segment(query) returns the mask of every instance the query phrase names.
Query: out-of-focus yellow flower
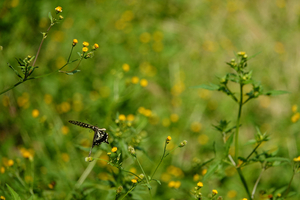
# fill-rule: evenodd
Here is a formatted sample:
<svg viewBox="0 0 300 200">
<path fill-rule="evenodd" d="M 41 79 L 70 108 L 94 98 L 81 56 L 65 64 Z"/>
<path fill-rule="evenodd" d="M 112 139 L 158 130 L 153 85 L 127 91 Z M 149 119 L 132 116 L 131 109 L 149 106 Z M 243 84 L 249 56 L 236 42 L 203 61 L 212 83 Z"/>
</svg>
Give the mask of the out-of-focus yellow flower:
<svg viewBox="0 0 300 200">
<path fill-rule="evenodd" d="M 139 113 L 142 114 L 143 114 L 146 109 L 143 107 L 139 107 L 138 110 Z"/>
<path fill-rule="evenodd" d="M 152 115 L 152 111 L 149 109 L 145 109 L 144 113 L 143 113 L 146 117 L 150 117 Z"/>
<path fill-rule="evenodd" d="M 227 197 L 230 198 L 235 198 L 237 195 L 237 191 L 235 190 L 229 190 L 227 194 Z"/>
<path fill-rule="evenodd" d="M 205 175 L 207 173 L 207 169 L 203 169 L 201 173 L 203 175 Z"/>
<path fill-rule="evenodd" d="M 135 76 L 131 78 L 131 82 L 134 84 L 140 83 L 139 82 L 139 78 L 136 76 Z"/>
<path fill-rule="evenodd" d="M 39 110 L 35 109 L 32 111 L 32 116 L 35 118 L 39 116 Z"/>
<path fill-rule="evenodd" d="M 125 121 L 126 120 L 126 116 L 124 114 L 120 114 L 119 117 L 120 122 L 121 121 Z"/>
<path fill-rule="evenodd" d="M 170 118 L 173 123 L 177 122 L 179 118 L 180 117 L 176 114 L 171 114 Z"/>
<path fill-rule="evenodd" d="M 164 35 L 163 34 L 162 32 L 158 31 L 157 31 L 153 33 L 153 40 L 157 42 L 161 41 L 162 40 Z"/>
<path fill-rule="evenodd" d="M 51 103 L 53 98 L 52 97 L 50 94 L 45 94 L 44 96 L 44 100 L 46 104 L 50 104 Z"/>
<path fill-rule="evenodd" d="M 99 46 L 96 42 L 93 46 L 93 48 L 94 50 L 99 48 Z"/>
<path fill-rule="evenodd" d="M 134 184 L 138 183 L 137 182 L 137 180 L 135 179 L 131 179 L 131 182 Z"/>
<path fill-rule="evenodd" d="M 279 54 L 284 54 L 285 53 L 285 49 L 284 44 L 280 42 L 276 42 L 274 47 L 274 51 Z"/>
<path fill-rule="evenodd" d="M 24 178 L 26 183 L 30 183 L 34 181 L 33 180 L 32 176 L 25 176 L 25 178 Z"/>
<path fill-rule="evenodd" d="M 198 181 L 200 179 L 200 175 L 199 174 L 195 174 L 193 177 L 193 181 Z"/>
<path fill-rule="evenodd" d="M 168 187 L 177 189 L 181 186 L 181 182 L 179 181 L 171 181 L 168 183 Z"/>
<path fill-rule="evenodd" d="M 7 164 L 9 165 L 7 166 L 12 166 L 14 163 L 14 161 L 10 159 L 10 161 L 9 159 Z"/>
<path fill-rule="evenodd" d="M 298 107 L 295 103 L 292 107 L 292 112 L 295 113 L 297 111 Z"/>
<path fill-rule="evenodd" d="M 298 162 L 300 162 L 300 156 L 298 156 L 298 157 L 293 159 L 293 161 Z"/>
<path fill-rule="evenodd" d="M 131 21 L 134 17 L 134 15 L 132 11 L 130 10 L 128 10 L 124 12 L 121 17 L 121 20 L 126 21 Z"/>
<path fill-rule="evenodd" d="M 193 122 L 191 125 L 191 130 L 194 132 L 200 132 L 200 131 L 202 128 L 202 126 L 200 122 Z"/>
<path fill-rule="evenodd" d="M 1 166 L 0 171 L 3 175 L 5 173 L 5 169 L 6 168 L 2 167 Z"/>
<path fill-rule="evenodd" d="M 171 140 L 172 139 L 171 136 L 168 136 L 166 139 L 166 143 L 168 144 Z"/>
<path fill-rule="evenodd" d="M 203 187 L 203 183 L 202 182 L 198 182 L 197 185 L 197 187 L 202 188 Z"/>
<path fill-rule="evenodd" d="M 291 117 L 291 121 L 294 123 L 298 121 L 300 117 L 300 113 L 298 112 L 296 113 Z"/>
<path fill-rule="evenodd" d="M 143 43 L 148 43 L 151 39 L 151 34 L 147 32 L 145 32 L 141 34 L 140 37 L 140 41 Z"/>
<path fill-rule="evenodd" d="M 68 134 L 69 132 L 69 127 L 67 126 L 62 126 L 61 130 L 64 135 Z"/>
<path fill-rule="evenodd" d="M 7 107 L 8 106 L 10 105 L 10 101 L 8 96 L 6 95 L 4 95 L 2 100 L 3 106 Z"/>
<path fill-rule="evenodd" d="M 117 151 L 117 147 L 114 147 L 110 150 L 114 153 Z"/>
<path fill-rule="evenodd" d="M 126 72 L 128 72 L 130 70 L 130 66 L 126 63 L 125 62 L 122 66 L 122 69 Z"/>
<path fill-rule="evenodd" d="M 146 87 L 148 85 L 148 81 L 145 79 L 141 79 L 140 84 L 142 87 Z"/>
<path fill-rule="evenodd" d="M 209 137 L 205 134 L 200 134 L 198 138 L 198 140 L 199 144 L 203 145 L 207 144 L 207 143 L 209 139 Z"/>
<path fill-rule="evenodd" d="M 84 47 L 88 47 L 89 45 L 89 43 L 85 41 L 84 40 L 83 45 Z"/>
<path fill-rule="evenodd" d="M 170 122 L 169 118 L 165 118 L 162 120 L 162 124 L 165 128 L 166 127 L 170 126 Z"/>
<path fill-rule="evenodd" d="M 243 198 L 242 200 L 247 200 L 247 198 Z"/>
<path fill-rule="evenodd" d="M 87 52 L 88 50 L 88 48 L 87 47 L 83 47 L 82 50 L 83 52 Z"/>
<path fill-rule="evenodd" d="M 22 94 L 23 95 L 17 98 L 17 102 L 19 106 L 19 107 L 28 108 L 29 106 L 29 94 L 25 92 Z"/>
<path fill-rule="evenodd" d="M 59 6 L 55 8 L 55 11 L 58 13 L 62 12 L 62 8 L 63 7 Z"/>
<path fill-rule="evenodd" d="M 62 152 L 61 157 L 64 162 L 69 162 L 70 158 L 70 157 L 67 153 L 63 153 Z"/>
<path fill-rule="evenodd" d="M 4 196 L 0 196 L 0 200 L 5 200 L 6 198 Z"/>
<path fill-rule="evenodd" d="M 238 52 L 239 57 L 240 56 L 243 56 L 247 53 L 242 51 L 240 52 Z"/>
<path fill-rule="evenodd" d="M 71 108 L 71 107 L 70 103 L 66 102 L 62 102 L 64 103 L 61 103 L 60 108 L 63 113 L 64 113 L 68 112 Z"/>
<path fill-rule="evenodd" d="M 183 171 L 179 168 L 172 165 L 167 168 L 168 173 L 175 176 L 176 177 L 183 177 L 184 176 Z"/>
<path fill-rule="evenodd" d="M 213 196 L 214 195 L 218 194 L 218 191 L 214 189 L 212 191 Z"/>
<path fill-rule="evenodd" d="M 75 46 L 78 42 L 78 40 L 77 39 L 73 39 L 73 41 L 72 45 Z"/>
<path fill-rule="evenodd" d="M 33 159 L 33 155 L 34 153 L 31 149 L 31 151 L 24 148 L 21 148 L 20 151 L 23 157 L 31 160 Z"/>
<path fill-rule="evenodd" d="M 126 119 L 128 120 L 126 121 L 134 121 L 135 116 L 132 114 L 128 114 L 130 115 L 127 115 Z"/>
</svg>

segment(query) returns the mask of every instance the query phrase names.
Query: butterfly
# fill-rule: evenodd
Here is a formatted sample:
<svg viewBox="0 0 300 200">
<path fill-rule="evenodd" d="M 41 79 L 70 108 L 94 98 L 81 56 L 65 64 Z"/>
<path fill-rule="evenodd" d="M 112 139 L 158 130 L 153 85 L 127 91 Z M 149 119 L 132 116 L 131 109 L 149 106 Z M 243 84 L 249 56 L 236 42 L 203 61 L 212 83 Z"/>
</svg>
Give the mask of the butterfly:
<svg viewBox="0 0 300 200">
<path fill-rule="evenodd" d="M 108 139 L 108 133 L 104 132 L 107 130 L 104 128 L 99 128 L 99 127 L 88 124 L 81 122 L 77 121 L 69 120 L 69 123 L 80 126 L 81 127 L 88 128 L 94 131 L 94 134 L 93 141 L 91 149 L 89 153 L 89 157 L 90 157 L 92 150 L 92 149 L 95 145 L 99 145 L 103 142 L 109 144 Z"/>
</svg>

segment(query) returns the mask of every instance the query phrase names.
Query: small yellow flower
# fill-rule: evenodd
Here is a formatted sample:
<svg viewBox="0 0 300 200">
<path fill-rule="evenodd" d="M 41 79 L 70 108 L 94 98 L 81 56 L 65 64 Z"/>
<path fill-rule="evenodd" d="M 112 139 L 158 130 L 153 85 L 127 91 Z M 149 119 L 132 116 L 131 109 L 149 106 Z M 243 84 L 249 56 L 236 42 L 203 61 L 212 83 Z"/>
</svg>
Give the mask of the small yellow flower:
<svg viewBox="0 0 300 200">
<path fill-rule="evenodd" d="M 198 182 L 197 185 L 197 187 L 202 188 L 203 187 L 203 183 L 202 182 Z"/>
<path fill-rule="evenodd" d="M 140 37 L 140 41 L 143 43 L 148 43 L 151 39 L 151 34 L 147 32 L 145 32 L 141 34 Z"/>
<path fill-rule="evenodd" d="M 298 112 L 297 112 L 291 117 L 291 121 L 294 123 L 298 121 L 300 117 L 300 113 Z"/>
<path fill-rule="evenodd" d="M 131 179 L 131 182 L 134 184 L 138 183 L 137 182 L 137 180 L 135 179 Z"/>
<path fill-rule="evenodd" d="M 62 20 L 64 17 L 61 15 L 59 15 L 59 19 Z"/>
<path fill-rule="evenodd" d="M 135 116 L 133 114 L 129 114 L 129 116 L 128 114 L 126 118 L 127 120 L 128 121 L 132 121 L 130 122 L 134 121 Z"/>
<path fill-rule="evenodd" d="M 200 122 L 196 122 L 196 121 L 192 123 L 191 126 L 191 130 L 194 132 L 200 132 L 201 128 L 202 130 L 202 124 Z"/>
<path fill-rule="evenodd" d="M 295 103 L 292 107 L 292 112 L 295 113 L 298 109 L 298 107 Z"/>
<path fill-rule="evenodd" d="M 92 157 L 86 157 L 85 160 L 87 162 L 91 162 L 95 159 Z"/>
<path fill-rule="evenodd" d="M 243 198 L 242 200 L 247 200 L 247 198 Z"/>
<path fill-rule="evenodd" d="M 88 50 L 88 48 L 87 47 L 83 47 L 82 50 L 83 52 L 87 52 Z"/>
<path fill-rule="evenodd" d="M 12 166 L 14 163 L 14 161 L 10 159 L 9 161 L 8 159 L 8 166 Z"/>
<path fill-rule="evenodd" d="M 139 82 L 139 78 L 136 76 L 135 76 L 131 78 L 131 82 L 134 84 L 137 84 Z"/>
<path fill-rule="evenodd" d="M 240 56 L 244 56 L 246 53 L 242 51 L 240 52 L 238 52 L 239 57 Z"/>
<path fill-rule="evenodd" d="M 0 200 L 5 200 L 6 198 L 4 196 L 0 196 Z"/>
<path fill-rule="evenodd" d="M 65 135 L 69 133 L 69 127 L 65 126 L 64 125 L 61 129 L 62 133 Z"/>
<path fill-rule="evenodd" d="M 214 195 L 218 194 L 218 191 L 214 189 L 212 191 L 213 196 Z"/>
<path fill-rule="evenodd" d="M 205 175 L 207 173 L 207 169 L 203 169 L 201 173 L 203 175 Z"/>
<path fill-rule="evenodd" d="M 32 116 L 35 118 L 39 116 L 39 110 L 35 109 L 32 111 Z"/>
<path fill-rule="evenodd" d="M 168 183 L 168 187 L 173 188 L 175 185 L 175 181 L 171 181 Z"/>
<path fill-rule="evenodd" d="M 145 109 L 143 114 L 147 117 L 150 117 L 152 115 L 152 111 L 149 109 Z"/>
<path fill-rule="evenodd" d="M 62 12 L 62 8 L 63 7 L 59 6 L 55 8 L 55 11 L 58 13 Z"/>
<path fill-rule="evenodd" d="M 84 48 L 85 47 L 89 46 L 89 43 L 85 41 L 83 43 Z"/>
<path fill-rule="evenodd" d="M 75 46 L 78 42 L 78 40 L 77 39 L 73 39 L 73 41 L 72 45 Z"/>
<path fill-rule="evenodd" d="M 198 181 L 200 179 L 200 175 L 199 174 L 195 174 L 193 177 L 193 181 Z"/>
<path fill-rule="evenodd" d="M 298 162 L 300 162 L 300 156 L 298 156 L 298 157 L 293 159 L 293 161 Z"/>
<path fill-rule="evenodd" d="M 117 147 L 114 147 L 110 150 L 114 153 L 117 151 Z"/>
<path fill-rule="evenodd" d="M 120 122 L 121 121 L 125 121 L 126 120 L 126 116 L 124 114 L 120 114 L 119 117 Z"/>
<path fill-rule="evenodd" d="M 167 145 L 171 140 L 172 139 L 171 136 L 168 136 L 166 140 Z"/>
<path fill-rule="evenodd" d="M 5 172 L 5 168 L 3 167 L 1 167 L 0 171 L 3 175 Z"/>
<path fill-rule="evenodd" d="M 170 118 L 173 123 L 177 122 L 179 118 L 180 117 L 176 114 L 171 114 Z"/>
<path fill-rule="evenodd" d="M 141 79 L 140 84 L 142 87 L 146 87 L 148 85 L 148 81 L 145 79 Z"/>
<path fill-rule="evenodd" d="M 94 50 L 99 48 L 99 46 L 96 42 L 93 46 L 93 48 Z"/>
<path fill-rule="evenodd" d="M 24 150 L 23 152 L 22 150 L 22 155 L 23 157 L 31 160 L 33 157 L 33 156 L 28 150 Z"/>
<path fill-rule="evenodd" d="M 63 153 L 62 152 L 61 157 L 64 162 L 69 162 L 70 158 L 70 157 L 67 153 Z"/>
<path fill-rule="evenodd" d="M 181 185 L 181 182 L 180 181 L 176 181 L 174 185 L 174 188 L 178 189 Z"/>
<path fill-rule="evenodd" d="M 130 66 L 126 63 L 122 65 L 122 69 L 126 72 L 128 72 L 130 70 Z"/>
</svg>

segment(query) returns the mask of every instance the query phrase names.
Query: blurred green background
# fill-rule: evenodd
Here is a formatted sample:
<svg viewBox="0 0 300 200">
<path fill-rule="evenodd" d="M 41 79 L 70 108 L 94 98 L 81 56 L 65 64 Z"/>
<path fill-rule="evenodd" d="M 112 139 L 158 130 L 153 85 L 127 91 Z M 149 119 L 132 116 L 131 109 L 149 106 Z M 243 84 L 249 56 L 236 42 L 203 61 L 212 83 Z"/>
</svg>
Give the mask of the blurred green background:
<svg viewBox="0 0 300 200">
<path fill-rule="evenodd" d="M 52 27 L 43 45 L 36 64 L 39 68 L 34 72 L 33 76 L 42 75 L 56 70 L 65 64 L 75 37 L 79 42 L 73 52 L 72 59 L 78 58 L 77 52 L 81 52 L 82 42 L 87 41 L 91 46 L 96 42 L 100 46 L 93 58 L 82 61 L 79 68 L 81 72 L 71 76 L 59 73 L 35 80 L 29 81 L 0 96 L 0 150 L 1 166 L 6 170 L 0 174 L 0 194 L 10 200 L 6 182 L 24 199 L 30 198 L 30 194 L 20 182 L 14 173 L 19 168 L 23 169 L 20 178 L 42 199 L 65 199 L 72 191 L 78 199 L 112 199 L 116 189 L 111 182 L 115 182 L 109 176 L 112 169 L 102 162 L 98 162 L 87 178 L 85 184 L 78 189 L 74 189 L 75 184 L 89 163 L 83 162 L 89 151 L 82 150 L 81 146 L 90 147 L 93 132 L 69 124 L 67 120 L 76 120 L 107 128 L 114 127 L 117 114 L 134 115 L 133 127 L 137 127 L 136 131 L 146 133 L 140 145 L 148 154 L 139 153 L 140 159 L 149 173 L 158 162 L 162 153 L 164 139 L 170 134 L 174 147 L 184 139 L 188 141 L 187 147 L 175 151 L 161 166 L 156 177 L 162 181 L 162 185 L 152 184 L 156 195 L 155 199 L 193 199 L 190 192 L 202 176 L 207 167 L 199 169 L 194 167 L 195 157 L 202 163 L 214 157 L 213 143 L 216 142 L 217 158 L 222 155 L 222 137 L 211 126 L 224 118 L 235 123 L 238 108 L 231 99 L 220 93 L 191 88 L 196 85 L 219 82 L 217 77 L 221 77 L 232 70 L 224 63 L 231 60 L 237 51 L 244 51 L 250 56 L 260 53 L 249 61 L 249 69 L 253 70 L 254 79 L 261 82 L 266 91 L 275 89 L 290 91 L 288 95 L 273 97 L 261 97 L 247 105 L 243 113 L 241 132 L 241 151 L 246 157 L 251 150 L 251 145 L 242 145 L 254 137 L 255 126 L 270 133 L 272 140 L 261 147 L 265 150 L 278 151 L 278 156 L 286 157 L 290 159 L 299 156 L 300 147 L 299 123 L 292 123 L 291 118 L 296 111 L 292 112 L 292 105 L 299 105 L 299 77 L 300 5 L 298 0 L 248 1 L 229 0 L 223 1 L 200 0 L 196 1 L 170 0 L 166 1 L 111 0 L 66 1 L 36 1 L 2 0 L 0 4 L 0 64 L 1 68 L 0 83 L 1 91 L 15 84 L 19 80 L 6 63 L 18 68 L 15 58 L 24 58 L 28 55 L 35 55 L 42 37 L 41 32 L 46 31 L 49 25 L 48 13 L 58 6 L 62 6 L 64 21 Z M 240 199 L 247 196 L 235 171 L 229 167 L 204 182 L 203 195 L 207 193 L 216 188 L 224 199 Z M 265 190 L 270 193 L 287 185 L 292 173 L 289 165 L 269 169 L 263 176 L 257 192 Z M 256 164 L 244 169 L 251 190 L 260 171 L 260 166 Z M 106 154 L 113 147 L 114 143 L 95 147 L 104 159 Z M 300 188 L 299 174 L 294 179 L 290 190 L 294 191 Z M 128 162 L 123 168 L 141 171 L 134 162 Z M 167 186 L 170 181 L 180 181 L 180 187 L 175 189 Z M 33 155 L 34 162 L 30 162 L 24 158 L 24 151 Z M 72 70 L 77 65 L 73 63 L 64 69 Z M 9 159 L 14 160 L 14 165 L 7 169 Z M 130 71 L 123 71 L 124 64 L 129 65 Z M 147 80 L 147 86 L 139 84 L 142 79 Z M 137 77 L 139 81 L 133 84 L 132 77 Z M 147 193 L 141 193 L 142 198 L 149 198 Z M 149 115 L 141 112 L 141 107 L 145 108 Z M 297 194 L 289 199 L 300 199 Z M 147 191 L 142 186 L 140 191 Z"/>
</svg>

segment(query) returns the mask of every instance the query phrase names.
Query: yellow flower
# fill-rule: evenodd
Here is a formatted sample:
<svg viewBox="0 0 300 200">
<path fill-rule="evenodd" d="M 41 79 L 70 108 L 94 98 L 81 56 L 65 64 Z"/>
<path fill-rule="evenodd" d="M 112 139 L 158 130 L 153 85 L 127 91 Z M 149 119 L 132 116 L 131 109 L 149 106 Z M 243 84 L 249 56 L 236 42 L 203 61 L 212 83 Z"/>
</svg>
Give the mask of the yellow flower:
<svg viewBox="0 0 300 200">
<path fill-rule="evenodd" d="M 194 132 L 200 132 L 200 131 L 202 128 L 202 126 L 200 122 L 193 122 L 191 125 L 191 130 Z"/>
<path fill-rule="evenodd" d="M 85 41 L 83 43 L 84 48 L 85 47 L 89 46 L 89 43 Z"/>
<path fill-rule="evenodd" d="M 168 187 L 173 188 L 175 184 L 175 181 L 171 181 L 168 183 Z"/>
<path fill-rule="evenodd" d="M 177 122 L 179 118 L 180 117 L 176 114 L 171 114 L 170 118 L 173 123 Z"/>
<path fill-rule="evenodd" d="M 243 198 L 242 200 L 247 200 L 247 198 Z"/>
<path fill-rule="evenodd" d="M 149 109 L 145 109 L 143 114 L 147 117 L 150 117 L 152 115 L 152 111 Z"/>
<path fill-rule="evenodd" d="M 148 81 L 145 79 L 141 79 L 140 84 L 142 87 L 146 87 L 148 85 Z"/>
<path fill-rule="evenodd" d="M 35 109 L 32 111 L 32 116 L 35 118 L 39 116 L 39 110 Z"/>
<path fill-rule="evenodd" d="M 21 149 L 22 156 L 25 158 L 32 160 L 33 156 L 30 151 L 29 151 L 25 149 L 23 149 L 22 151 Z"/>
<path fill-rule="evenodd" d="M 193 177 L 193 181 L 198 181 L 200 178 L 199 174 L 195 174 Z"/>
<path fill-rule="evenodd" d="M 293 161 L 298 162 L 300 162 L 300 156 L 298 156 L 298 157 L 293 159 Z"/>
<path fill-rule="evenodd" d="M 62 12 L 62 8 L 63 7 L 59 6 L 55 8 L 55 10 L 57 13 Z"/>
<path fill-rule="evenodd" d="M 9 165 L 7 166 L 12 166 L 14 163 L 14 161 L 10 159 L 10 161 L 9 159 L 7 164 Z"/>
<path fill-rule="evenodd" d="M 197 187 L 202 188 L 203 187 L 203 183 L 202 182 L 198 182 L 197 185 Z"/>
<path fill-rule="evenodd" d="M 99 46 L 96 42 L 93 46 L 93 48 L 94 50 L 98 48 L 99 48 Z"/>
<path fill-rule="evenodd" d="M 214 189 L 212 191 L 213 196 L 214 195 L 218 194 L 218 191 Z"/>
<path fill-rule="evenodd" d="M 127 118 L 127 121 L 134 121 L 135 116 L 133 114 L 129 114 L 126 118 Z"/>
<path fill-rule="evenodd" d="M 75 46 L 78 42 L 78 40 L 77 39 L 73 39 L 73 41 L 72 45 Z"/>
<path fill-rule="evenodd" d="M 69 162 L 70 158 L 70 156 L 66 153 L 62 153 L 61 156 L 63 161 L 65 162 Z"/>
<path fill-rule="evenodd" d="M 0 196 L 0 200 L 5 200 L 6 198 L 4 196 Z"/>
<path fill-rule="evenodd" d="M 83 47 L 82 50 L 83 52 L 87 52 L 88 50 L 88 48 L 87 47 Z"/>
<path fill-rule="evenodd" d="M 180 181 L 176 181 L 174 185 L 174 188 L 178 189 L 181 185 L 181 182 Z"/>
<path fill-rule="evenodd" d="M 45 94 L 44 96 L 44 100 L 46 104 L 50 104 L 51 103 L 53 98 L 52 97 L 50 94 Z"/>
<path fill-rule="evenodd" d="M 298 112 L 296 113 L 291 117 L 291 121 L 294 123 L 298 121 L 300 117 L 300 113 Z"/>
<path fill-rule="evenodd" d="M 147 33 L 149 32 L 145 32 L 141 34 L 140 37 L 140 41 L 143 43 L 148 43 L 151 39 L 151 34 Z"/>
<path fill-rule="evenodd" d="M 207 169 L 203 169 L 201 173 L 203 175 L 205 175 L 207 173 Z"/>
<path fill-rule="evenodd" d="M 244 56 L 246 53 L 242 51 L 240 52 L 238 52 L 239 57 L 240 56 Z"/>
<path fill-rule="evenodd" d="M 59 19 L 62 20 L 64 17 L 61 15 L 59 15 Z"/>
<path fill-rule="evenodd" d="M 64 125 L 61 129 L 61 130 L 64 135 L 68 134 L 69 131 L 69 127 L 65 126 Z"/>
<path fill-rule="evenodd" d="M 113 147 L 111 151 L 114 153 L 117 151 L 117 147 Z"/>
<path fill-rule="evenodd" d="M 139 82 L 139 78 L 136 76 L 135 76 L 131 78 L 131 82 L 134 84 L 137 84 Z"/>
<path fill-rule="evenodd" d="M 119 120 L 124 121 L 126 120 L 126 116 L 124 114 L 120 114 L 119 116 Z"/>
<path fill-rule="evenodd" d="M 167 145 L 171 140 L 172 139 L 171 136 L 168 136 L 166 140 Z"/>
<path fill-rule="evenodd" d="M 135 179 L 131 179 L 131 182 L 134 184 L 138 183 L 137 182 L 137 180 Z"/>
<path fill-rule="evenodd" d="M 126 63 L 122 65 L 122 69 L 126 72 L 128 72 L 130 70 L 130 66 Z"/>
<path fill-rule="evenodd" d="M 5 173 L 5 168 L 3 167 L 1 167 L 0 171 L 2 174 Z"/>
<path fill-rule="evenodd" d="M 297 111 L 298 107 L 295 103 L 292 107 L 292 112 L 295 113 Z"/>
</svg>

